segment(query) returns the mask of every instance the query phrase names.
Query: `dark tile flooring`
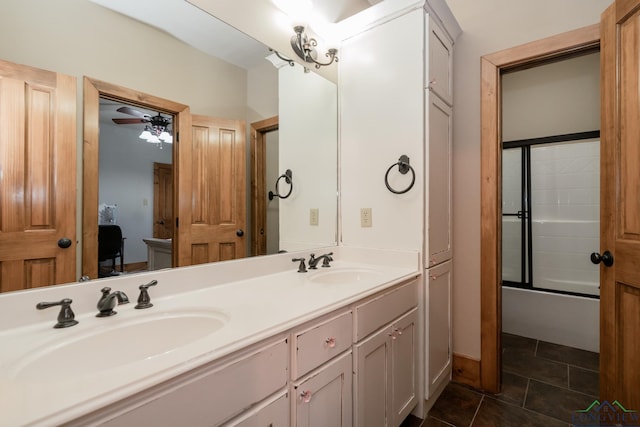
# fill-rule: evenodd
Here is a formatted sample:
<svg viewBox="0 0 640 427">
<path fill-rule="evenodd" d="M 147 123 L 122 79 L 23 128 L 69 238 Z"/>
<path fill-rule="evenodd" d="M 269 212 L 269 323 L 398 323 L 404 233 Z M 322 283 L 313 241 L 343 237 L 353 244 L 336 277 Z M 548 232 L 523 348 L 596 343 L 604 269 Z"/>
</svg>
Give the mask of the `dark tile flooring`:
<svg viewBox="0 0 640 427">
<path fill-rule="evenodd" d="M 497 395 L 481 392 L 460 384 L 450 383 L 436 402 L 424 421 L 410 416 L 401 427 L 471 427 L 498 426 L 569 427 L 574 411 L 587 408 L 598 396 L 599 354 L 587 351 L 503 333 L 503 363 L 502 392 Z"/>
</svg>

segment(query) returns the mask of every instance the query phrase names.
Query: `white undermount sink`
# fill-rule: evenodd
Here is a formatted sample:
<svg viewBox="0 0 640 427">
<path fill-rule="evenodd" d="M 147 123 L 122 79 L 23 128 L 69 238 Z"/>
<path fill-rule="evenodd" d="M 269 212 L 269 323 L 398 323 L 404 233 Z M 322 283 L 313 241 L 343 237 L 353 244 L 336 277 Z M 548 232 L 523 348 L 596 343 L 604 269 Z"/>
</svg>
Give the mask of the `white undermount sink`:
<svg viewBox="0 0 640 427">
<path fill-rule="evenodd" d="M 344 267 L 342 268 L 330 269 L 322 270 L 316 273 L 314 271 L 308 278 L 308 280 L 315 283 L 324 284 L 346 284 L 370 280 L 380 276 L 381 272 L 373 269 L 365 268 L 349 268 Z"/>
<path fill-rule="evenodd" d="M 101 324 L 91 331 L 77 335 L 70 334 L 68 339 L 63 338 L 59 341 L 41 347 L 15 365 L 9 375 L 14 378 L 22 380 L 36 380 L 40 378 L 58 379 L 62 380 L 69 375 L 90 375 L 97 371 L 104 371 L 132 363 L 157 357 L 214 333 L 219 330 L 227 323 L 228 319 L 224 314 L 211 310 L 171 311 L 148 315 L 141 313 L 139 317 L 132 317 L 124 321 L 114 322 L 112 327 L 107 323 L 111 320 L 120 320 L 115 318 L 94 319 Z"/>
</svg>

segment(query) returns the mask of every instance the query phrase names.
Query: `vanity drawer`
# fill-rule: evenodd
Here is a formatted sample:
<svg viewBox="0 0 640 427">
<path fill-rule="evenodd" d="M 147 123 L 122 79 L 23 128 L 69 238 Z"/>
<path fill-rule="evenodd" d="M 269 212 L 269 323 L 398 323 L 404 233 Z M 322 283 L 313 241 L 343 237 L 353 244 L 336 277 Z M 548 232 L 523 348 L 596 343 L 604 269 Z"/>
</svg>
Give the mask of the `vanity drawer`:
<svg viewBox="0 0 640 427">
<path fill-rule="evenodd" d="M 292 373 L 293 378 L 297 378 L 303 375 L 350 348 L 353 341 L 352 333 L 353 329 L 352 316 L 351 310 L 338 315 L 320 323 L 315 323 L 304 329 L 295 331 L 293 335 L 293 347 L 295 351 Z"/>
<path fill-rule="evenodd" d="M 413 280 L 390 291 L 374 298 L 356 307 L 356 341 L 359 341 L 376 330 L 417 306 L 417 280 Z"/>
<path fill-rule="evenodd" d="M 233 357 L 220 366 L 200 369 L 185 375 L 148 394 L 124 402 L 125 408 L 112 408 L 97 415 L 101 426 L 138 426 L 147 425 L 172 427 L 182 425 L 192 427 L 206 427 L 217 426 L 246 411 L 287 385 L 288 348 L 287 341 L 283 340 L 261 347 L 237 357 Z M 88 419 L 73 425 L 93 425 Z M 108 419 L 114 414 L 119 414 L 114 418 Z"/>
</svg>

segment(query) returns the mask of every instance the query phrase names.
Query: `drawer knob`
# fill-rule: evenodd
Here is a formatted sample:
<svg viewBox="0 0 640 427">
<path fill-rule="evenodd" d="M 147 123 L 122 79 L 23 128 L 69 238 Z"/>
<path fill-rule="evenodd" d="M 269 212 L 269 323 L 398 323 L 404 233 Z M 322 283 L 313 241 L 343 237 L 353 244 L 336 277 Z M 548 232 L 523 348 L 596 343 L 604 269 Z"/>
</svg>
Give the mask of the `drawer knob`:
<svg viewBox="0 0 640 427">
<path fill-rule="evenodd" d="M 439 277 L 437 275 L 433 274 L 430 275 L 431 280 L 435 280 Z"/>
<path fill-rule="evenodd" d="M 327 338 L 325 342 L 328 348 L 334 348 L 336 345 L 336 339 L 332 337 L 331 338 Z"/>
<path fill-rule="evenodd" d="M 388 334 L 391 338 L 392 340 L 396 340 L 398 336 L 402 335 L 403 331 L 397 328 L 394 328 L 393 331 Z"/>
<path fill-rule="evenodd" d="M 312 392 L 309 390 L 307 390 L 300 393 L 300 397 L 301 401 L 305 403 L 309 403 L 311 399 L 312 395 Z"/>
</svg>

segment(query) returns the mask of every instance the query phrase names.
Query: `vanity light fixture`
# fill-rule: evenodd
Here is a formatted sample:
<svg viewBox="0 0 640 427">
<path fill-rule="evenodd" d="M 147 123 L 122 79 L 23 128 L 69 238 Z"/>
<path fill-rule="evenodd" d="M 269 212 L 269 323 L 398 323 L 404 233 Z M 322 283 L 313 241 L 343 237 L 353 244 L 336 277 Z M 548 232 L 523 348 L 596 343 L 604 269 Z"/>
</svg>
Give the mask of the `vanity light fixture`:
<svg viewBox="0 0 640 427">
<path fill-rule="evenodd" d="M 325 56 L 329 58 L 329 62 L 324 63 L 317 60 L 318 54 L 315 48 L 317 45 L 317 39 L 308 36 L 305 32 L 305 27 L 300 25 L 294 27 L 295 34 L 291 39 L 291 45 L 294 51 L 300 58 L 306 62 L 315 64 L 315 68 L 319 69 L 322 66 L 328 66 L 334 62 L 338 62 L 337 49 L 333 48 L 329 48 Z"/>
</svg>

